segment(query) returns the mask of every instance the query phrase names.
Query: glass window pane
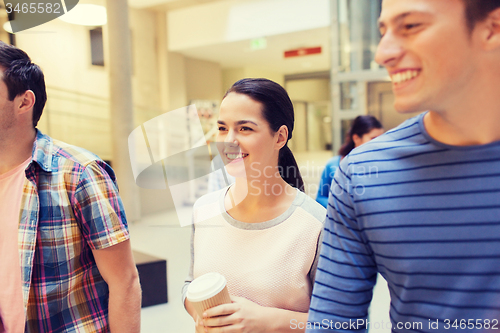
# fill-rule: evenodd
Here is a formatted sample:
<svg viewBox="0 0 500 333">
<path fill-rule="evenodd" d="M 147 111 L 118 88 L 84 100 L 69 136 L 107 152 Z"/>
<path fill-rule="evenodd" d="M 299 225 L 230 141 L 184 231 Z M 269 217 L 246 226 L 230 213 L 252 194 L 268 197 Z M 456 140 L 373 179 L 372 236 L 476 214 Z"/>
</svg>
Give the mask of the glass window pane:
<svg viewBox="0 0 500 333">
<path fill-rule="evenodd" d="M 374 61 L 375 52 L 380 38 L 377 21 L 380 14 L 382 0 L 338 0 L 338 19 L 339 25 L 338 29 L 339 33 L 339 63 L 339 72 L 348 72 L 366 70 L 377 70 L 381 67 Z"/>
<path fill-rule="evenodd" d="M 353 81 L 354 82 L 344 82 L 340 83 L 341 110 L 354 110 L 358 108 L 358 104 L 357 102 L 358 98 L 357 87 L 357 82 Z"/>
<path fill-rule="evenodd" d="M 345 142 L 345 140 L 348 133 L 351 127 L 354 120 L 355 119 L 345 119 L 341 121 L 341 130 L 342 146 Z"/>
</svg>

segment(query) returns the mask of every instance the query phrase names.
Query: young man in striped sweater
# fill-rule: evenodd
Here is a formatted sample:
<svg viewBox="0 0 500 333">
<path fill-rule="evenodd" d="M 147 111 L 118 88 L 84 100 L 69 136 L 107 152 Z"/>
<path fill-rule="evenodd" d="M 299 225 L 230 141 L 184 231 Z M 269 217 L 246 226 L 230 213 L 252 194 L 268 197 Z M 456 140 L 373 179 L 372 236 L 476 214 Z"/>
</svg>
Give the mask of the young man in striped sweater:
<svg viewBox="0 0 500 333">
<path fill-rule="evenodd" d="M 378 271 L 387 280 L 391 296 L 390 312 L 392 332 L 500 331 L 500 101 L 500 0 L 384 0 L 378 26 L 382 35 L 375 60 L 387 69 L 392 79 L 396 110 L 403 112 L 427 111 L 355 150 L 343 160 L 332 184 L 322 247 L 309 315 L 307 332 L 363 330 L 381 323 L 368 323 L 366 316 Z"/>
</svg>

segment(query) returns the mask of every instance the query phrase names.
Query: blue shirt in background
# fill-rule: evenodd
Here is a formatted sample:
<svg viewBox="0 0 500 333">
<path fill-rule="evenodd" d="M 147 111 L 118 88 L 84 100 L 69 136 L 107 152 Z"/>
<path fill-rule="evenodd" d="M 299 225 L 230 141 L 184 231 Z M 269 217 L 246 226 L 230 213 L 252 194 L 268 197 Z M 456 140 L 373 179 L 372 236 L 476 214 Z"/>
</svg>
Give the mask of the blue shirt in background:
<svg viewBox="0 0 500 333">
<path fill-rule="evenodd" d="M 316 201 L 322 205 L 327 209 L 328 202 L 328 198 L 330 191 L 330 187 L 335 173 L 339 165 L 342 156 L 335 156 L 328 160 L 324 169 L 322 173 L 317 194 Z"/>
</svg>

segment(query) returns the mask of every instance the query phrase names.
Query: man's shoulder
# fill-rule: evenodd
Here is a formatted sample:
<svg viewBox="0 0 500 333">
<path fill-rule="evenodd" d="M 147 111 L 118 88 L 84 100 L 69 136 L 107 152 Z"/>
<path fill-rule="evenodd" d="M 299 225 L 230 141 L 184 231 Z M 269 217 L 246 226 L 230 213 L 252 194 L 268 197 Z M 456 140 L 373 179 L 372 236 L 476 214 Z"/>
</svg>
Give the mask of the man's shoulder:
<svg viewBox="0 0 500 333">
<path fill-rule="evenodd" d="M 91 152 L 83 148 L 66 143 L 62 141 L 53 139 L 53 153 L 55 157 L 62 159 L 68 160 L 74 163 L 85 167 L 90 164 L 96 161 L 103 162 L 98 156 Z"/>
<path fill-rule="evenodd" d="M 57 165 L 67 164 L 67 163 L 80 166 L 84 168 L 95 161 L 102 163 L 104 162 L 95 154 L 83 148 L 69 144 L 53 138 L 38 131 L 35 143 L 33 155 L 34 159 L 46 169 L 52 168 Z"/>
</svg>

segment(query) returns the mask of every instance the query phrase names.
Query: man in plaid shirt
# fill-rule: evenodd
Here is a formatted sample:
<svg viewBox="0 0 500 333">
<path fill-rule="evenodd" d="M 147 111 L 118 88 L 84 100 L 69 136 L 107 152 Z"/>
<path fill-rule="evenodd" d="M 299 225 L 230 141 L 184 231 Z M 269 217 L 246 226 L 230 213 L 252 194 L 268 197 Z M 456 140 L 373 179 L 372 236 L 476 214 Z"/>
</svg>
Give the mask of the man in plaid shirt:
<svg viewBox="0 0 500 333">
<path fill-rule="evenodd" d="M 44 78 L 41 69 L 21 50 L 0 41 L 0 333 L 43 332 L 139 332 L 141 294 L 137 270 L 132 257 L 127 223 L 112 169 L 92 153 L 50 138 L 35 128 L 42 113 L 46 98 Z"/>
</svg>

